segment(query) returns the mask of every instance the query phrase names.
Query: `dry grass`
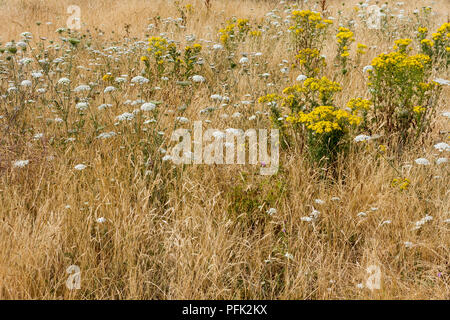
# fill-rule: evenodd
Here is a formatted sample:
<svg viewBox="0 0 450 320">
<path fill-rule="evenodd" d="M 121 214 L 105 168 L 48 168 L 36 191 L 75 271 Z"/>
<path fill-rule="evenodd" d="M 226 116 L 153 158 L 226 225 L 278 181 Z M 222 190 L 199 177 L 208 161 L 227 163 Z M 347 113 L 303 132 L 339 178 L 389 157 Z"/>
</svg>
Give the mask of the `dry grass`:
<svg viewBox="0 0 450 320">
<path fill-rule="evenodd" d="M 414 164 L 416 157 L 435 159 L 439 156 L 432 146 L 448 137 L 448 120 L 437 115 L 432 134 L 419 145 L 412 146 L 399 157 L 393 157 L 393 165 L 411 179 L 411 187 L 405 193 L 394 189 L 390 185 L 397 173 L 385 160 L 374 158 L 370 152 L 352 152 L 338 170 L 339 179 L 320 179 L 320 170 L 310 167 L 301 151 L 282 152 L 280 162 L 282 166 L 277 176 L 263 177 L 253 166 L 187 166 L 183 168 L 161 162 L 150 133 L 113 125 L 115 116 L 131 109 L 121 103 L 96 116 L 107 129 L 123 132 L 107 141 L 93 139 L 98 134 L 90 121 L 72 143 L 62 143 L 67 134 L 63 127 L 43 120 L 56 115 L 39 103 L 20 115 L 21 127 L 2 134 L 0 152 L 0 299 L 353 299 L 450 299 L 450 240 L 448 219 L 450 211 L 448 165 L 420 167 Z M 125 24 L 130 24 L 129 36 L 142 40 L 153 33 L 144 30 L 157 17 L 180 16 L 170 0 L 143 1 L 79 0 L 84 31 L 91 30 L 94 46 L 123 40 L 126 35 Z M 56 39 L 55 28 L 66 25 L 68 0 L 0 0 L 0 43 L 16 39 L 24 31 Z M 186 34 L 196 34 L 198 39 L 217 40 L 217 28 L 233 15 L 262 21 L 265 14 L 276 6 L 276 1 L 212 0 L 212 10 L 207 12 L 202 1 L 192 1 L 195 10 L 188 18 L 187 28 L 162 30 L 184 43 Z M 297 73 L 292 69 L 287 80 L 279 76 L 280 61 L 293 58 L 284 41 L 266 41 L 259 47 L 245 43 L 240 51 L 261 51 L 278 89 L 296 80 Z M 228 94 L 237 103 L 248 93 L 254 99 L 267 92 L 256 75 L 241 76 L 237 70 L 228 75 Z M 198 118 L 199 110 L 211 104 L 210 94 L 224 92 L 216 75 L 209 71 L 205 75 L 213 90 L 204 87 L 192 93 L 192 103 L 183 115 L 192 121 Z M 341 105 L 367 87 L 360 67 L 342 81 L 344 90 L 336 101 Z M 373 57 L 391 47 L 392 43 L 377 35 L 356 30 L 357 41 L 374 46 L 361 63 L 361 67 L 369 63 Z M 228 114 L 238 111 L 245 115 L 244 120 L 222 119 L 217 113 L 210 117 L 215 128 L 252 126 L 245 119 L 264 106 L 256 105 L 225 110 Z M 185 102 L 187 92 L 175 85 L 161 89 L 156 98 L 164 102 L 164 108 L 174 110 Z M 366 283 L 370 264 L 381 268 L 381 290 L 359 289 L 356 284 Z M 66 267 L 74 264 L 81 268 L 81 290 L 66 289 Z M 432 5 L 438 15 L 430 23 L 433 30 L 448 19 L 449 3 L 443 0 Z M 165 139 L 169 139 L 176 113 L 160 114 L 158 127 L 166 130 Z M 74 86 L 102 76 L 79 68 L 73 75 Z M 139 73 L 137 60 L 134 70 L 123 62 L 107 71 L 133 76 Z M 299 219 L 312 211 L 311 205 L 321 212 L 320 222 L 312 224 Z M 137 98 L 139 91 L 131 87 L 121 92 L 120 101 Z M 81 49 L 73 64 L 88 66 L 89 55 Z M 405 15 L 428 1 L 405 1 Z M 434 218 L 419 230 L 412 230 L 415 223 L 429 213 Z M 446 88 L 441 98 L 438 114 L 448 108 L 449 92 Z M 22 169 L 12 168 L 11 161 L 29 158 L 30 164 Z M 329 14 L 335 16 L 341 1 L 330 1 Z M 335 47 L 332 39 L 323 53 L 332 58 Z M 101 93 L 90 104 L 96 106 L 106 101 Z M 73 169 L 79 162 L 89 166 L 82 172 Z M 278 210 L 272 217 L 265 214 L 270 205 Z M 44 139 L 35 141 L 32 136 L 38 132 L 44 133 Z M 0 85 L 3 95 L 9 79 L 2 79 Z M 267 120 L 258 120 L 258 127 L 270 126 Z M 153 163 L 150 168 L 145 164 L 148 152 Z M 448 79 L 449 74 L 442 70 L 436 76 Z M 366 219 L 356 216 L 361 211 L 368 212 Z M 315 204 L 314 199 L 326 200 L 324 205 Z M 105 32 L 104 36 L 97 36 L 96 27 Z M 414 165 L 409 169 L 401 169 L 406 162 Z M 248 209 L 248 203 L 265 205 Z M 96 223 L 99 217 L 107 218 L 105 223 Z M 412 249 L 403 244 L 407 241 L 413 243 Z M 6 106 L 0 101 L 1 113 Z"/>
</svg>

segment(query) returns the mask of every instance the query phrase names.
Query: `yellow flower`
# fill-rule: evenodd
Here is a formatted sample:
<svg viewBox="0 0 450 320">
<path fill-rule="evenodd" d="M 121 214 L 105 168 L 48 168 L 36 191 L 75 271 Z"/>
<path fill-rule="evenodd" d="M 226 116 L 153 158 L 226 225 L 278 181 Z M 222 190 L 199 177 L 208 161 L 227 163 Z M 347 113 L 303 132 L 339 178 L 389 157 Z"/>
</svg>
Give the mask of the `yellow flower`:
<svg viewBox="0 0 450 320">
<path fill-rule="evenodd" d="M 364 112 L 369 110 L 372 103 L 370 100 L 368 100 L 361 98 L 353 98 L 347 103 L 347 107 L 352 110 L 352 113 L 356 113 L 360 111 L 362 111 Z"/>
<path fill-rule="evenodd" d="M 425 27 L 419 27 L 418 30 L 419 33 L 426 34 L 428 31 L 429 30 Z"/>
<path fill-rule="evenodd" d="M 113 79 L 113 76 L 112 75 L 108 73 L 109 74 L 105 74 L 102 78 L 104 82 L 105 82 L 109 81 Z"/>
<path fill-rule="evenodd" d="M 431 40 L 427 39 L 423 39 L 422 41 L 421 39 L 421 44 L 431 47 L 433 46 L 433 42 Z"/>
<path fill-rule="evenodd" d="M 400 190 L 401 191 L 407 190 L 410 184 L 410 180 L 407 178 L 394 178 L 391 183 L 391 186 L 394 187 L 398 187 Z"/>
<path fill-rule="evenodd" d="M 432 37 L 434 41 L 442 40 L 442 33 L 438 33 L 440 32 L 436 33 L 434 33 L 433 32 Z"/>
<path fill-rule="evenodd" d="M 329 133 L 335 131 L 348 131 L 348 126 L 355 125 L 359 125 L 361 118 L 351 114 L 344 110 L 336 108 L 332 106 L 318 106 L 308 113 L 299 112 L 297 116 L 293 115 L 290 116 L 288 121 L 292 123 L 305 123 L 306 128 L 318 134 Z"/>
<path fill-rule="evenodd" d="M 413 112 L 417 114 L 419 114 L 423 113 L 426 109 L 424 107 L 420 106 L 414 106 L 413 108 Z"/>
<path fill-rule="evenodd" d="M 360 54 L 364 54 L 366 53 L 365 49 L 367 49 L 367 45 L 366 45 L 359 43 L 357 45 L 357 52 Z"/>
</svg>

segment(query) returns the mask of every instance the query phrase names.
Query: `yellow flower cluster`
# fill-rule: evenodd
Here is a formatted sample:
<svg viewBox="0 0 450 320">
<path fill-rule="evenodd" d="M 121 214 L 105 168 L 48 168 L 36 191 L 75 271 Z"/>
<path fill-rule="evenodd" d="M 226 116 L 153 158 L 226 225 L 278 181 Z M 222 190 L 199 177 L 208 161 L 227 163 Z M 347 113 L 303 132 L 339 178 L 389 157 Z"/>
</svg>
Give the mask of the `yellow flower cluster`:
<svg viewBox="0 0 450 320">
<path fill-rule="evenodd" d="M 233 23 L 229 24 L 224 28 L 219 30 L 220 37 L 220 41 L 225 44 L 227 44 L 232 36 L 234 36 L 234 34 L 235 24 L 231 24 Z"/>
<path fill-rule="evenodd" d="M 307 63 L 313 59 L 319 57 L 320 55 L 320 53 L 318 49 L 315 49 L 308 48 L 304 49 L 301 49 L 296 56 L 296 58 L 299 64 L 302 65 L 306 64 Z"/>
<path fill-rule="evenodd" d="M 366 51 L 367 47 L 368 46 L 360 43 L 358 43 L 357 46 L 357 53 L 360 54 L 364 54 L 368 51 Z"/>
<path fill-rule="evenodd" d="M 347 107 L 352 110 L 352 113 L 356 114 L 360 111 L 365 112 L 369 110 L 372 104 L 373 103 L 369 100 L 361 98 L 353 98 L 347 103 Z"/>
<path fill-rule="evenodd" d="M 332 24 L 332 21 L 328 19 L 323 19 L 320 13 L 318 12 L 314 12 L 310 10 L 293 10 L 292 15 L 298 24 L 298 22 L 301 22 L 306 23 L 317 29 L 323 29 L 327 27 L 327 25 Z M 296 26 L 292 26 L 291 25 L 290 30 L 297 30 Z"/>
<path fill-rule="evenodd" d="M 422 114 L 426 109 L 425 107 L 419 106 L 414 106 L 413 108 L 413 112 L 419 115 L 420 114 Z"/>
<path fill-rule="evenodd" d="M 349 49 L 349 47 L 354 40 L 354 33 L 347 28 L 343 27 L 340 27 L 338 33 L 336 37 L 338 44 L 337 56 L 336 58 L 339 62 L 341 66 L 343 75 L 347 73 L 347 61 L 350 54 Z M 358 48 L 359 52 L 365 52 Z"/>
<path fill-rule="evenodd" d="M 102 79 L 105 83 L 106 82 L 110 81 L 114 78 L 110 73 L 108 73 L 106 74 L 102 77 Z"/>
<path fill-rule="evenodd" d="M 263 96 L 258 99 L 259 103 L 265 103 L 263 102 L 271 103 L 275 102 L 281 99 L 281 97 L 275 94 L 268 94 L 265 96 Z"/>
<path fill-rule="evenodd" d="M 361 119 L 359 116 L 353 115 L 346 111 L 341 109 L 337 109 L 332 106 L 318 106 L 309 113 L 299 112 L 298 115 L 289 116 L 286 120 L 292 123 L 304 123 L 308 129 L 313 131 L 317 134 L 329 133 L 335 131 L 347 131 L 349 126 L 354 125 L 359 125 Z"/>
<path fill-rule="evenodd" d="M 303 70 L 306 76 L 311 77 L 315 76 L 320 73 L 321 69 L 326 66 L 325 58 L 321 56 L 319 50 L 315 48 L 307 48 L 305 49 L 301 49 L 295 57 L 302 70 Z"/>
<path fill-rule="evenodd" d="M 332 81 L 325 77 L 320 78 L 322 79 L 314 78 L 307 78 L 301 85 L 299 84 L 289 87 L 288 87 L 283 90 L 283 94 L 288 95 L 284 100 L 283 105 L 291 105 L 291 104 L 295 98 L 294 94 L 302 93 L 306 95 L 319 93 L 318 98 L 323 101 L 329 99 L 333 94 L 342 90 L 342 88 L 339 83 Z"/>
<path fill-rule="evenodd" d="M 223 44 L 227 45 L 238 37 L 243 38 L 250 30 L 250 24 L 248 19 L 239 19 L 235 20 L 228 20 L 226 27 L 219 30 L 219 39 Z M 261 35 L 261 31 L 257 30 L 251 33 L 252 36 L 257 36 Z"/>
<path fill-rule="evenodd" d="M 322 44 L 322 38 L 325 34 L 328 28 L 332 23 L 332 21 L 328 19 L 324 19 L 319 12 L 315 12 L 310 10 L 294 10 L 292 13 L 294 24 L 289 27 L 290 32 L 293 34 L 295 42 L 297 49 L 303 48 L 307 48 L 318 47 Z"/>
<path fill-rule="evenodd" d="M 432 36 L 433 40 L 437 41 L 442 40 L 440 41 L 444 41 L 444 35 L 446 39 L 450 39 L 450 23 L 445 23 L 439 27 L 436 33 L 433 33 Z"/>
<path fill-rule="evenodd" d="M 237 26 L 240 32 L 243 32 L 248 31 L 249 25 L 249 20 L 247 19 L 238 19 L 237 22 Z"/>
<path fill-rule="evenodd" d="M 401 39 L 395 40 L 395 43 L 394 50 L 398 50 L 399 52 L 404 53 L 407 51 L 408 47 L 412 42 L 412 40 L 408 38 L 404 39 Z"/>
<path fill-rule="evenodd" d="M 399 69 L 406 68 L 412 68 L 423 69 L 431 60 L 429 56 L 422 54 L 420 54 L 409 56 L 407 54 L 399 52 L 392 52 L 387 54 L 383 53 L 376 57 L 372 61 L 372 66 L 377 69 L 382 70 L 382 69 L 389 70 Z"/>
<path fill-rule="evenodd" d="M 391 183 L 392 188 L 393 187 L 396 187 L 400 189 L 401 191 L 406 190 L 407 190 L 410 184 L 410 180 L 407 178 L 394 178 Z"/>
<path fill-rule="evenodd" d="M 425 45 L 426 46 L 431 47 L 433 46 L 433 42 L 431 40 L 427 39 L 423 39 L 422 41 L 421 39 L 421 44 Z"/>
<path fill-rule="evenodd" d="M 170 46 L 175 46 L 173 43 L 169 45 L 167 40 L 161 37 L 151 37 L 149 40 L 149 46 L 147 50 L 149 53 L 153 54 L 154 57 L 158 64 L 163 64 L 164 60 L 163 61 L 163 57 L 167 52 Z"/>
<path fill-rule="evenodd" d="M 197 53 L 201 51 L 202 49 L 202 45 L 201 45 L 197 43 L 190 46 L 186 46 L 185 48 L 185 52 L 192 52 Z"/>
<path fill-rule="evenodd" d="M 428 29 L 425 27 L 419 27 L 418 30 L 419 33 L 422 34 L 426 34 L 428 33 Z"/>
<path fill-rule="evenodd" d="M 341 27 L 337 30 L 339 30 L 338 34 L 336 35 L 337 41 L 338 43 L 342 43 L 346 41 L 351 42 L 355 41 L 354 40 L 353 35 L 354 37 L 354 33 L 347 28 L 343 27 Z"/>
</svg>

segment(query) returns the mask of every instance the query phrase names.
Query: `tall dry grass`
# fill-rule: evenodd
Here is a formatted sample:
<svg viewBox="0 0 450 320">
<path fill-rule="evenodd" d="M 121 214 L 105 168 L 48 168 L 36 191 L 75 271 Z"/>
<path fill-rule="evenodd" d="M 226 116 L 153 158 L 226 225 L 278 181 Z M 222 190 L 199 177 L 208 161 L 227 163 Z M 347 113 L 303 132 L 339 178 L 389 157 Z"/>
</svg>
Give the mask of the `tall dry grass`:
<svg viewBox="0 0 450 320">
<path fill-rule="evenodd" d="M 432 160 L 438 156 L 432 145 L 448 137 L 448 120 L 437 116 L 432 134 L 421 144 L 412 146 L 399 158 L 389 154 L 396 169 L 407 163 L 414 165 L 402 172 L 411 179 L 411 188 L 406 192 L 399 192 L 391 187 L 391 180 L 398 175 L 387 161 L 375 158 L 364 152 L 353 152 L 339 169 L 340 177 L 334 181 L 320 178 L 320 171 L 311 167 L 300 152 L 282 152 L 280 174 L 269 177 L 260 176 L 257 168 L 250 166 L 188 166 L 183 169 L 164 163 L 154 166 L 151 176 L 145 174 L 146 153 L 153 144 L 149 135 L 122 128 L 123 134 L 105 142 L 94 140 L 91 125 L 72 143 L 52 145 L 49 137 L 63 137 L 63 130 L 42 120 L 53 115 L 43 107 L 32 107 L 21 116 L 23 123 L 33 129 L 19 136 L 13 130 L 3 137 L 0 151 L 0 299 L 350 299 L 450 299 L 450 277 L 449 224 L 443 221 L 450 218 L 448 165 L 423 167 L 414 164 L 414 159 L 425 156 Z M 93 32 L 95 45 L 123 40 L 127 35 L 142 40 L 152 33 L 144 29 L 157 17 L 179 17 L 172 1 L 2 0 L 0 4 L 0 43 L 17 39 L 22 32 L 29 31 L 34 35 L 56 39 L 55 29 L 66 24 L 68 4 L 81 6 L 83 29 Z M 274 1 L 212 0 L 212 9 L 207 13 L 202 1 L 192 1 L 195 11 L 189 18 L 186 30 L 177 31 L 169 36 L 184 42 L 187 34 L 217 41 L 217 28 L 232 15 L 259 20 L 278 4 Z M 261 51 L 267 63 L 267 72 L 277 74 L 281 60 L 293 58 L 285 42 L 268 40 L 259 48 L 244 44 L 241 51 Z M 238 100 L 250 93 L 255 100 L 264 89 L 254 77 L 241 76 L 232 72 L 233 85 L 227 92 Z M 343 82 L 344 91 L 336 100 L 341 105 L 367 88 L 361 69 L 355 69 Z M 356 31 L 357 41 L 376 47 L 370 50 L 361 65 L 367 65 L 373 57 L 393 46 L 386 38 Z M 160 97 L 167 109 L 175 109 L 184 103 L 185 92 L 176 88 L 162 88 Z M 198 117 L 198 111 L 210 104 L 208 89 L 201 89 L 193 94 L 193 104 L 184 115 L 193 121 Z M 381 269 L 381 288 L 377 290 L 361 289 L 358 284 L 365 284 L 369 275 L 366 270 L 372 264 Z M 81 290 L 66 289 L 66 267 L 77 264 L 81 270 Z M 444 0 L 432 4 L 437 15 L 429 27 L 434 29 L 448 19 L 449 3 Z M 232 123 L 216 114 L 211 118 L 216 128 L 250 126 L 244 120 Z M 113 112 L 98 114 L 99 120 L 112 125 L 111 118 L 130 109 L 121 104 Z M 250 219 L 245 209 L 252 203 L 261 204 L 263 199 L 278 211 L 272 216 L 267 216 L 268 205 L 253 209 Z M 158 120 L 160 127 L 170 133 L 175 115 L 168 113 Z M 321 223 L 313 224 L 300 220 L 311 212 L 313 207 L 321 212 Z M 409 12 L 431 1 L 405 1 L 405 11 Z M 30 164 L 21 170 L 12 168 L 11 161 L 30 158 Z M 434 218 L 419 230 L 413 230 L 414 224 L 428 214 Z M 122 93 L 121 100 L 136 99 L 138 92 L 131 87 Z M 89 71 L 77 70 L 75 78 L 82 84 L 91 77 Z M 294 81 L 297 75 L 293 70 L 287 82 L 280 76 L 276 85 L 281 88 Z M 448 109 L 449 89 L 441 97 L 439 112 Z M 74 65 L 87 65 L 89 56 L 81 51 Z M 330 1 L 329 14 L 336 16 L 341 1 Z M 323 53 L 332 58 L 335 48 L 332 38 Z M 213 73 L 205 77 L 221 91 L 220 84 Z M 32 139 L 36 130 L 45 133 L 45 138 L 37 142 Z M 117 74 L 130 73 L 125 64 L 119 64 Z M 83 171 L 73 170 L 79 162 L 89 166 Z M 95 106 L 104 102 L 100 94 L 90 105 Z M 356 216 L 361 211 L 368 213 L 366 219 Z M 315 204 L 314 199 L 324 199 L 325 205 Z M 233 110 L 250 115 L 246 108 Z M 1 89 L 5 89 L 7 79 L 2 79 Z M 104 217 L 107 222 L 97 223 L 98 217 Z M 449 73 L 435 75 L 449 79 Z M 412 242 L 413 248 L 406 247 L 404 242 Z M 262 108 L 256 104 L 252 112 Z M 105 33 L 98 37 L 98 28 Z M 346 8 L 353 7 L 346 0 Z"/>
</svg>

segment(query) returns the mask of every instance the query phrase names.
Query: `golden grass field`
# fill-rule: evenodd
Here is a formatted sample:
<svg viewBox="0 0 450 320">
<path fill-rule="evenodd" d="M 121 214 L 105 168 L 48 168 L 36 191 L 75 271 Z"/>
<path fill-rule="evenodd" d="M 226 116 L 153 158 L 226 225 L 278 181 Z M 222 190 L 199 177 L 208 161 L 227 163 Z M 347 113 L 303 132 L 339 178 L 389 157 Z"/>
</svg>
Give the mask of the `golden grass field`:
<svg viewBox="0 0 450 320">
<path fill-rule="evenodd" d="M 449 118 L 441 114 L 449 110 L 450 87 L 444 84 L 428 134 L 398 153 L 386 137 L 387 150 L 379 157 L 376 140 L 350 148 L 348 156 L 339 160 L 333 175 L 307 161 L 305 148 L 293 146 L 280 152 L 280 170 L 273 176 L 261 176 L 256 165 L 176 165 L 162 159 L 169 148 L 171 132 L 178 126 L 177 117 L 186 117 L 190 122 L 180 125 L 190 129 L 194 120 L 209 120 L 211 128 L 271 128 L 271 120 L 263 113 L 269 110 L 257 99 L 266 94 L 279 92 L 295 82 L 300 70 L 290 67 L 295 58 L 284 21 L 295 1 L 212 0 L 209 11 L 201 0 L 180 1 L 185 21 L 173 22 L 182 15 L 172 0 L 0 0 L 0 49 L 13 40 L 20 41 L 22 32 L 32 32 L 31 49 L 17 51 L 10 60 L 8 50 L 0 54 L 0 299 L 450 299 L 450 203 L 448 163 L 435 164 L 437 159 L 449 157 L 449 150 L 440 152 L 432 146 L 440 142 L 449 143 Z M 396 38 L 414 38 L 415 20 L 394 20 L 383 30 L 367 30 L 354 8 L 358 1 L 328 1 L 325 16 L 335 17 L 322 51 L 328 61 L 323 73 L 343 85 L 334 102 L 342 107 L 354 96 L 368 97 L 366 74 L 362 70 L 380 53 L 390 51 Z M 186 36 L 195 35 L 195 42 L 201 44 L 204 63 L 195 70 L 206 82 L 185 87 L 170 81 L 152 80 L 151 85 L 130 85 L 130 79 L 138 75 L 145 66 L 142 60 L 149 37 L 163 34 L 183 48 L 189 42 Z M 230 17 L 248 19 L 252 25 L 266 28 L 258 41 L 244 41 L 235 48 L 235 61 L 248 52 L 251 66 L 229 68 L 226 51 L 211 49 L 219 42 L 219 31 Z M 336 33 L 339 24 L 354 19 L 355 41 L 350 51 L 353 58 L 357 42 L 368 45 L 367 53 L 351 67 L 345 76 L 335 76 Z M 450 1 L 407 0 L 401 5 L 386 0 L 393 13 L 414 18 L 414 10 L 431 5 L 434 15 L 420 22 L 432 32 L 449 20 Z M 149 115 L 138 114 L 132 122 L 117 122 L 116 116 L 139 108 L 142 102 L 124 103 L 138 100 L 159 101 L 154 123 Z M 69 36 L 54 31 L 65 27 L 70 4 L 81 7 L 81 31 Z M 44 68 L 36 61 L 45 57 L 52 61 L 60 56 L 64 61 L 49 74 L 34 80 L 30 74 Z M 72 89 L 93 82 L 85 114 L 74 108 L 83 99 Z M 71 264 L 81 268 L 80 289 L 70 290 L 66 285 Z M 206 116 L 199 111 L 217 104 L 210 97 L 214 94 L 228 95 L 230 102 Z M 126 78 L 112 94 L 105 94 L 104 74 Z M 379 269 L 380 288 L 367 288 L 371 265 Z M 68 96 L 53 88 L 60 77 L 70 78 Z M 409 187 L 402 191 L 392 185 L 393 178 L 409 178 Z M 448 68 L 433 69 L 431 78 L 450 79 Z M 83 40 L 74 48 L 59 37 L 73 37 Z M 59 101 L 69 107 L 66 119 L 55 106 Z M 316 209 L 321 216 L 312 222 L 302 219 Z M 311 0 L 297 8 L 321 10 Z M 22 80 L 32 80 L 32 89 L 20 89 Z M 28 56 L 34 61 L 23 67 L 17 61 Z M 96 139 L 103 132 L 116 132 L 108 139 Z M 416 158 L 427 158 L 431 165 L 417 165 Z M 63 47 L 56 51 L 50 40 Z M 81 163 L 86 166 L 82 171 L 74 168 Z M 111 104 L 110 108 L 98 109 L 101 104 Z M 266 15 L 273 10 L 280 18 Z M 19 86 L 17 94 L 7 89 Z M 16 161 L 29 160 L 22 167 Z M 415 224 L 430 215 L 426 223 Z M 259 76 L 269 72 L 268 79 Z M 42 87 L 46 93 L 35 92 Z"/>
</svg>

